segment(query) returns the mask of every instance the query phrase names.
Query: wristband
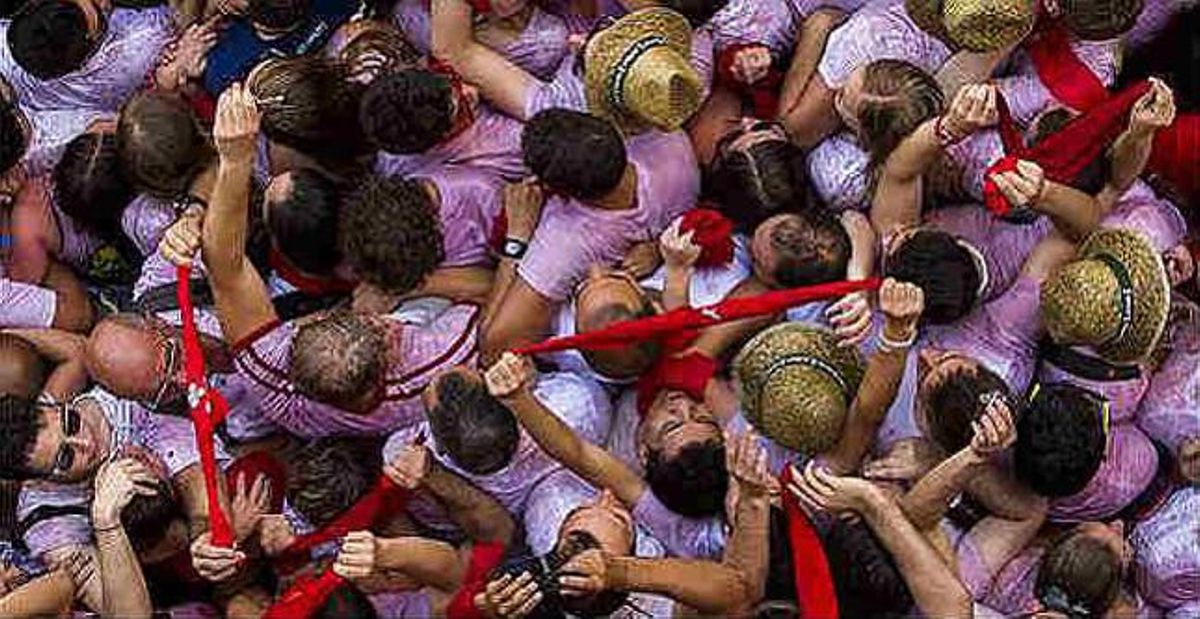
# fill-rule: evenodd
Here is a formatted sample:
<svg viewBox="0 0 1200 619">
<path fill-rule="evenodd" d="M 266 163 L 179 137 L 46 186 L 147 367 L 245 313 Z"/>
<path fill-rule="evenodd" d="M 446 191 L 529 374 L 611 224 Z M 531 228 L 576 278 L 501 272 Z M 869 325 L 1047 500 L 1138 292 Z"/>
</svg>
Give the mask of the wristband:
<svg viewBox="0 0 1200 619">
<path fill-rule="evenodd" d="M 952 133 L 945 127 L 944 122 L 945 116 L 939 116 L 935 122 L 934 128 L 935 134 L 940 145 L 944 150 L 960 142 L 968 136 L 965 135 L 957 136 Z"/>
<path fill-rule="evenodd" d="M 511 237 L 507 237 L 504 241 L 501 251 L 501 255 L 505 258 L 516 260 L 520 260 L 524 256 L 528 249 L 528 243 L 519 239 Z"/>
<path fill-rule="evenodd" d="M 881 329 L 879 333 L 879 349 L 883 352 L 898 352 L 907 350 L 914 345 L 918 335 L 918 330 L 914 329 L 909 337 L 901 341 L 891 340 L 887 335 L 885 329 Z"/>
</svg>

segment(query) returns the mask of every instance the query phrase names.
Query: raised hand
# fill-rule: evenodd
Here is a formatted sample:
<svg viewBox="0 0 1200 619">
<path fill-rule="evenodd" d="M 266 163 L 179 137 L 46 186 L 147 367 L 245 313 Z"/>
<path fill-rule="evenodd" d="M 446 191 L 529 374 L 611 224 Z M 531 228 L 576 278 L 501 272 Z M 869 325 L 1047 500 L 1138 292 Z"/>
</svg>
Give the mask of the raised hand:
<svg viewBox="0 0 1200 619">
<path fill-rule="evenodd" d="M 986 84 L 973 84 L 959 89 L 948 110 L 942 117 L 939 126 L 941 139 L 952 142 L 960 140 L 981 129 L 994 125 L 998 122 L 997 90 L 994 86 Z"/>
<path fill-rule="evenodd" d="M 860 291 L 846 295 L 828 308 L 825 313 L 839 341 L 839 345 L 846 347 L 857 346 L 867 339 L 870 333 L 872 315 L 868 292 Z"/>
<path fill-rule="evenodd" d="M 343 539 L 340 550 L 332 567 L 333 571 L 340 576 L 352 581 L 369 577 L 375 573 L 375 566 L 377 554 L 377 542 L 373 534 L 368 531 L 358 531 L 347 534 Z"/>
<path fill-rule="evenodd" d="M 584 596 L 597 594 L 609 589 L 608 569 L 608 561 L 603 551 L 599 549 L 591 549 L 578 554 L 559 569 L 559 583 L 565 596 Z"/>
<path fill-rule="evenodd" d="M 485 382 L 489 392 L 492 396 L 501 399 L 511 398 L 532 387 L 536 374 L 536 370 L 528 357 L 517 355 L 511 352 L 506 352 L 501 357 L 485 374 Z"/>
<path fill-rule="evenodd" d="M 1040 201 L 1046 190 L 1046 180 L 1044 171 L 1039 165 L 1031 161 L 1018 160 L 1016 170 L 992 174 L 991 178 L 995 183 L 997 187 L 1014 208 L 1031 208 Z"/>
<path fill-rule="evenodd" d="M 737 482 L 739 492 L 743 492 L 754 496 L 766 496 L 773 488 L 777 488 L 776 482 L 768 467 L 767 453 L 759 445 L 757 435 L 750 430 L 738 436 L 726 435 L 726 454 L 727 468 L 731 477 Z"/>
<path fill-rule="evenodd" d="M 247 488 L 247 474 L 240 474 L 235 481 L 235 491 L 231 501 L 231 519 L 236 539 L 240 541 L 245 539 L 258 528 L 259 521 L 270 511 L 271 493 L 269 479 L 264 475 L 258 475 L 251 485 Z"/>
<path fill-rule="evenodd" d="M 1016 440 L 1015 423 L 1010 409 L 1003 397 L 998 395 L 991 398 L 982 415 L 971 424 L 973 435 L 969 448 L 980 458 L 987 459 L 1011 446 Z"/>
<path fill-rule="evenodd" d="M 702 248 L 693 242 L 693 232 L 682 233 L 680 229 L 682 219 L 676 219 L 660 236 L 659 245 L 663 260 L 668 269 L 687 269 L 693 267 L 702 253 Z"/>
<path fill-rule="evenodd" d="M 791 464 L 792 481 L 787 487 L 799 501 L 815 511 L 828 511 L 834 513 L 854 512 L 861 513 L 869 506 L 870 501 L 881 491 L 870 482 L 856 477 L 838 477 L 813 461 L 809 461 L 802 473 Z"/>
<path fill-rule="evenodd" d="M 922 289 L 913 284 L 901 282 L 890 278 L 884 281 L 879 291 L 879 307 L 884 316 L 884 334 L 889 340 L 897 342 L 908 341 L 915 336 L 919 320 L 924 310 L 924 295 Z"/>
<path fill-rule="evenodd" d="M 235 575 L 245 559 L 245 554 L 235 548 L 218 547 L 212 544 L 211 532 L 205 532 L 195 539 L 190 548 L 193 567 L 200 576 L 212 582 L 220 582 L 230 579 Z"/>
<path fill-rule="evenodd" d="M 93 525 L 98 528 L 107 528 L 121 525 L 120 516 L 123 509 L 137 496 L 154 496 L 157 492 L 158 479 L 151 470 L 134 458 L 123 458 L 106 462 L 102 464 L 94 480 L 94 497 L 92 507 Z"/>
<path fill-rule="evenodd" d="M 1176 116 L 1176 109 L 1173 92 L 1165 83 L 1156 78 L 1150 78 L 1151 89 L 1135 103 L 1130 119 L 1130 131 L 1136 135 L 1144 137 L 1151 135 L 1155 132 L 1172 124 Z"/>
<path fill-rule="evenodd" d="M 176 266 L 191 265 L 194 257 L 201 250 L 203 226 L 205 210 L 196 204 L 187 208 L 173 224 L 167 228 L 158 246 L 160 255 L 170 263 Z"/>
<path fill-rule="evenodd" d="M 476 607 L 489 616 L 507 619 L 515 619 L 526 616 L 532 612 L 543 599 L 543 594 L 539 589 L 537 583 L 527 571 L 514 579 L 511 575 L 507 574 L 488 582 L 483 593 L 476 594 L 474 601 Z"/>
<path fill-rule="evenodd" d="M 405 446 L 397 456 L 383 466 L 383 473 L 399 486 L 411 490 L 415 489 L 420 486 L 429 470 L 430 462 L 428 447 L 418 444 L 410 444 Z"/>
<path fill-rule="evenodd" d="M 218 100 L 213 131 L 213 135 L 217 150 L 222 160 L 243 162 L 252 161 L 256 153 L 256 143 L 260 128 L 261 116 L 253 95 L 240 83 L 235 82 L 222 92 Z"/>
</svg>

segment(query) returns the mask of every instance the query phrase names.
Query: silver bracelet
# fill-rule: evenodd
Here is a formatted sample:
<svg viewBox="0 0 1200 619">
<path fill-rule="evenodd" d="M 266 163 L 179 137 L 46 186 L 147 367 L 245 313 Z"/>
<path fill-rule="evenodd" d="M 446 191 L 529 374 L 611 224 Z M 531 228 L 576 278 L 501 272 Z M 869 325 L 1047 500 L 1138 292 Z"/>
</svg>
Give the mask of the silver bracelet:
<svg viewBox="0 0 1200 619">
<path fill-rule="evenodd" d="M 878 336 L 879 342 L 879 349 L 884 352 L 897 352 L 910 349 L 915 343 L 918 335 L 918 330 L 914 329 L 911 335 L 903 341 L 895 341 L 888 338 L 885 331 L 881 329 Z"/>
</svg>

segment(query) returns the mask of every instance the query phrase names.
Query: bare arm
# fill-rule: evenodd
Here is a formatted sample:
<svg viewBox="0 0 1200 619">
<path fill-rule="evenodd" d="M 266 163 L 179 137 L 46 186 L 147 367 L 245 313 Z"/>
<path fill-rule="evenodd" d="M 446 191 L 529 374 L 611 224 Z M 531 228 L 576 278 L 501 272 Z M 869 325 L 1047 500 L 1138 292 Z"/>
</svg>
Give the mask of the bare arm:
<svg viewBox="0 0 1200 619">
<path fill-rule="evenodd" d="M 87 385 L 88 374 L 84 364 L 84 347 L 86 339 L 80 335 L 53 329 L 22 329 L 5 331 L 32 344 L 40 355 L 55 364 L 55 368 L 41 390 L 58 401 L 64 401 L 78 393 Z"/>
<path fill-rule="evenodd" d="M 784 109 L 782 121 L 785 125 L 789 136 L 794 144 L 803 149 L 810 149 L 838 130 L 843 124 L 836 111 L 834 103 L 836 92 L 827 86 L 823 78 L 816 75 L 809 79 L 803 93 L 794 104 Z"/>
<path fill-rule="evenodd" d="M 424 487 L 443 503 L 452 519 L 461 527 L 472 540 L 479 542 L 497 542 L 507 545 L 511 543 L 515 529 L 513 518 L 496 499 L 475 487 L 467 481 L 434 461 L 431 461 L 429 470 L 424 479 Z"/>
<path fill-rule="evenodd" d="M 1070 240 L 1081 241 L 1099 226 L 1102 215 L 1101 203 L 1094 197 L 1072 187 L 1053 182 L 1046 182 L 1045 189 L 1041 197 L 1033 206 L 1036 210 L 1050 217 L 1056 228 Z"/>
<path fill-rule="evenodd" d="M 613 590 L 659 594 L 670 598 L 707 616 L 727 615 L 746 606 L 747 593 L 746 586 L 738 571 L 726 565 L 709 561 L 667 558 L 655 559 L 632 557 L 613 557 L 608 559 L 610 585 Z"/>
<path fill-rule="evenodd" d="M 407 296 L 414 298 L 421 296 L 441 296 L 458 302 L 487 304 L 494 280 L 494 270 L 482 267 L 451 267 L 437 269 L 427 277 L 418 288 Z"/>
<path fill-rule="evenodd" d="M 899 506 L 909 520 L 918 530 L 927 531 L 934 529 L 949 508 L 951 500 L 961 492 L 969 480 L 980 472 L 985 463 L 968 447 L 945 460 L 919 480 L 899 501 Z"/>
<path fill-rule="evenodd" d="M 512 273 L 512 281 L 484 330 L 482 349 L 482 357 L 485 363 L 495 360 L 505 351 L 521 345 L 542 341 L 549 333 L 555 303 L 543 296 L 516 274 Z M 503 278 L 505 268 L 510 268 L 503 264 L 500 271 Z"/>
<path fill-rule="evenodd" d="M 471 7 L 462 0 L 432 0 L 431 8 L 432 46 L 432 55 L 449 64 L 468 82 L 477 86 L 484 97 L 500 110 L 518 119 L 525 120 L 526 101 L 532 89 L 538 85 L 538 80 L 497 53 L 474 39 Z"/>
<path fill-rule="evenodd" d="M 116 617 L 150 617 L 153 610 L 143 574 L 139 563 L 124 529 L 119 522 L 106 528 L 96 527 L 96 540 L 99 566 L 103 591 L 103 606 L 102 615 Z"/>
<path fill-rule="evenodd" d="M 1171 124 L 1175 117 L 1175 107 L 1173 94 L 1169 87 L 1157 79 L 1152 79 L 1150 91 L 1135 103 L 1130 119 L 1130 126 L 1115 141 L 1111 150 L 1111 173 L 1108 186 L 1119 195 L 1127 191 L 1144 171 L 1153 148 L 1154 138 L 1158 130 Z"/>
<path fill-rule="evenodd" d="M 793 109 L 799 105 L 812 80 L 825 48 L 829 35 L 845 17 L 845 12 L 832 8 L 821 8 L 806 17 L 797 36 L 796 46 L 782 88 L 779 106 L 781 116 L 786 118 Z"/>
<path fill-rule="evenodd" d="M 54 291 L 56 296 L 56 304 L 52 327 L 76 333 L 88 333 L 94 323 L 94 309 L 83 285 L 70 269 L 58 262 L 52 262 L 43 281 L 44 286 Z"/>
<path fill-rule="evenodd" d="M 378 539 L 376 569 L 402 572 L 421 584 L 448 594 L 455 593 L 465 577 L 466 564 L 455 548 L 441 541 L 416 537 L 402 537 L 404 538 Z"/>
<path fill-rule="evenodd" d="M 964 50 L 957 52 L 940 67 L 935 77 L 942 91 L 947 99 L 953 99 L 959 90 L 966 85 L 986 82 L 1003 60 L 1008 57 L 1014 46 L 1010 46 L 1005 48 L 991 52 L 979 53 Z"/>
<path fill-rule="evenodd" d="M 75 585 L 70 575 L 64 571 L 58 570 L 33 580 L 0 597 L 0 616 L 15 617 L 61 616 L 70 610 L 76 592 Z"/>
</svg>

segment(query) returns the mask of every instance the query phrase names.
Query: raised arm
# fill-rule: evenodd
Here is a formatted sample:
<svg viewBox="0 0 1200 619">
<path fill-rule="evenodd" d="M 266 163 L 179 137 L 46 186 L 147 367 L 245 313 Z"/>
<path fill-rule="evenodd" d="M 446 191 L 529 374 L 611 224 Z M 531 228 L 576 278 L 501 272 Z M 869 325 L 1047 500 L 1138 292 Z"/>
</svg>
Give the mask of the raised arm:
<svg viewBox="0 0 1200 619">
<path fill-rule="evenodd" d="M 1019 160 L 1016 170 L 990 175 L 993 182 L 1014 208 L 1028 208 L 1048 216 L 1064 237 L 1074 241 L 1082 240 L 1098 227 L 1103 213 L 1101 202 L 1096 198 L 1075 188 L 1047 180 L 1041 167 L 1031 161 Z"/>
<path fill-rule="evenodd" d="M 614 456 L 603 449 L 581 438 L 542 404 L 531 392 L 536 370 L 529 359 L 506 352 L 498 362 L 487 371 L 485 378 L 490 393 L 504 403 L 514 414 L 525 429 L 541 448 L 573 472 L 596 487 L 610 490 L 623 504 L 632 509 L 647 489 L 646 482 Z"/>
<path fill-rule="evenodd" d="M 606 556 L 601 550 L 589 550 L 577 555 L 563 567 L 559 582 L 566 596 L 595 594 L 607 590 L 655 594 L 668 597 L 707 616 L 725 616 L 744 606 L 746 594 L 745 585 L 737 571 L 722 564 L 710 561 L 667 558 L 656 559 L 624 556 L 620 557 Z"/>
<path fill-rule="evenodd" d="M 343 540 L 341 548 L 332 568 L 334 572 L 352 581 L 364 581 L 383 572 L 399 572 L 421 584 L 445 594 L 453 593 L 461 584 L 465 577 L 467 565 L 456 549 L 445 542 L 417 537 L 377 538 L 367 530 L 349 533 Z"/>
<path fill-rule="evenodd" d="M 432 45 L 432 55 L 438 59 L 449 64 L 467 81 L 477 86 L 484 97 L 499 109 L 509 115 L 526 121 L 526 102 L 531 91 L 539 84 L 538 80 L 474 38 L 472 9 L 464 0 L 432 0 L 431 7 Z"/>
<path fill-rule="evenodd" d="M 86 341 L 83 336 L 55 329 L 22 329 L 4 331 L 20 338 L 33 345 L 39 355 L 55 363 L 55 367 L 41 391 L 58 401 L 65 401 L 80 392 L 88 383 L 88 375 L 84 362 L 84 346 Z"/>
<path fill-rule="evenodd" d="M 1136 102 L 1131 113 L 1129 127 L 1114 143 L 1111 152 L 1111 172 L 1108 187 L 1118 196 L 1124 193 L 1144 171 L 1153 147 L 1154 138 L 1158 130 L 1167 127 L 1174 122 L 1176 111 L 1173 93 L 1167 85 L 1155 78 L 1151 78 L 1152 88 Z"/>
<path fill-rule="evenodd" d="M 141 568 L 121 520 L 121 512 L 137 495 L 152 496 L 157 492 L 157 477 L 143 465 L 130 457 L 103 464 L 95 479 L 95 497 L 92 507 L 93 527 L 96 539 L 97 556 L 102 586 L 102 615 L 116 617 L 150 617 L 153 609 Z"/>
<path fill-rule="evenodd" d="M 917 337 L 917 324 L 924 308 L 923 292 L 917 286 L 887 279 L 879 291 L 880 310 L 884 313 L 885 319 L 880 348 L 870 359 L 863 380 L 851 405 L 847 419 L 837 444 L 828 452 L 821 454 L 822 461 L 835 473 L 848 474 L 858 470 L 864 457 L 872 445 L 876 433 L 895 397 L 901 380 L 909 348 Z"/>
<path fill-rule="evenodd" d="M 265 284 L 246 255 L 246 247 L 251 181 L 255 159 L 260 117 L 252 95 L 236 82 L 219 97 L 213 133 L 219 157 L 217 176 L 204 222 L 202 238 L 203 257 L 226 341 L 232 344 L 240 341 L 277 318 Z"/>
<path fill-rule="evenodd" d="M 682 219 L 677 219 L 661 234 L 659 242 L 665 275 L 662 302 L 667 311 L 690 306 L 690 284 L 696 263 L 701 253 L 701 248 L 692 241 L 693 232 L 681 233 L 680 226 Z"/>
<path fill-rule="evenodd" d="M 845 19 L 845 12 L 835 8 L 820 8 L 806 17 L 797 36 L 795 48 L 784 81 L 780 97 L 779 108 L 781 118 L 785 118 L 798 107 L 806 91 L 809 87 L 824 52 L 829 35 Z"/>
</svg>

